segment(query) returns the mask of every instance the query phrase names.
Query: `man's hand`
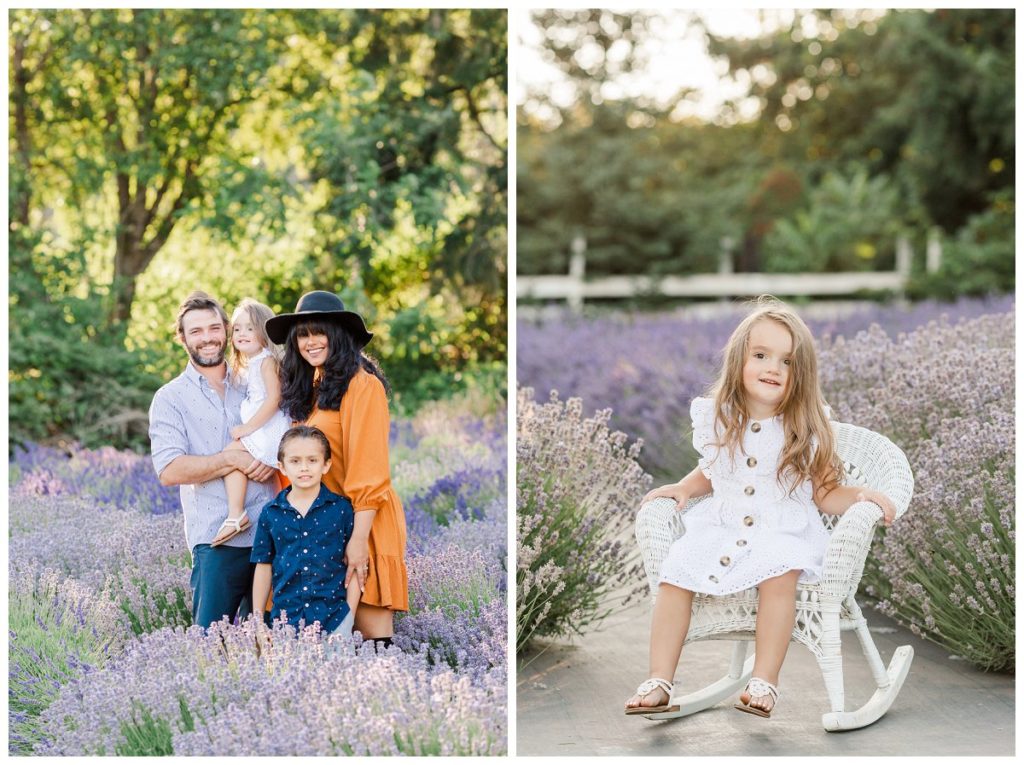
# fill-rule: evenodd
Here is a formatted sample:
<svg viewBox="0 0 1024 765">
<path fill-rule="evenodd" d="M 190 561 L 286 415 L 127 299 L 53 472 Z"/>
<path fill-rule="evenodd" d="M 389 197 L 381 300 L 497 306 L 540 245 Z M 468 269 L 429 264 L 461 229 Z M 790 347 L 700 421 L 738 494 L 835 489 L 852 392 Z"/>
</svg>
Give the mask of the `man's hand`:
<svg viewBox="0 0 1024 765">
<path fill-rule="evenodd" d="M 274 473 L 274 468 L 266 465 L 255 458 L 246 451 L 242 450 L 232 449 L 224 452 L 233 468 L 242 472 L 251 480 L 259 482 L 264 482 L 270 479 Z"/>
</svg>

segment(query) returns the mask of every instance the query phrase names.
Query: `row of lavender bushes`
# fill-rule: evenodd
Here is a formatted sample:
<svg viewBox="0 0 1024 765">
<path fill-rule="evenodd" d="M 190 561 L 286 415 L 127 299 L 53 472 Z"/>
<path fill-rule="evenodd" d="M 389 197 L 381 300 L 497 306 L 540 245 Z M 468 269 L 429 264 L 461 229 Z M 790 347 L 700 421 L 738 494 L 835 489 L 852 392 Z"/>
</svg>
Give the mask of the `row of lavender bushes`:
<svg viewBox="0 0 1024 765">
<path fill-rule="evenodd" d="M 878 530 L 861 589 L 881 610 L 920 634 L 987 670 L 1012 670 L 1015 663 L 1014 618 L 1014 302 L 1008 296 L 994 299 L 865 308 L 832 319 L 807 310 L 808 322 L 819 342 L 823 387 L 837 418 L 886 434 L 907 453 L 917 481 L 910 513 L 888 531 Z M 586 411 L 614 408 L 609 425 L 644 441 L 638 464 L 667 481 L 687 473 L 696 458 L 689 443 L 688 403 L 715 379 L 721 348 L 743 312 L 737 309 L 702 318 L 678 312 L 647 315 L 609 314 L 583 318 L 564 314 L 536 322 L 521 322 L 517 332 L 519 385 L 530 385 L 541 400 L 553 389 L 582 398 Z M 641 484 L 634 482 L 629 499 L 617 495 L 607 503 L 631 518 L 643 493 Z M 532 469 L 557 475 L 557 465 L 551 460 Z M 562 600 L 582 602 L 582 594 L 561 592 Z M 519 467 L 518 484 L 534 480 Z M 579 449 L 579 439 L 566 441 L 566 450 Z M 571 631 L 552 625 L 553 635 Z M 557 580 L 558 570 L 545 575 Z"/>
<path fill-rule="evenodd" d="M 189 563 L 175 491 L 159 487 L 147 457 L 107 450 L 76 450 L 70 455 L 36 446 L 18 453 L 11 464 L 10 557 L 9 753 L 45 755 L 323 755 L 444 754 L 501 755 L 507 751 L 506 425 L 503 405 L 471 397 L 425 406 L 414 418 L 397 422 L 392 433 L 393 478 L 405 506 L 409 528 L 410 612 L 396 620 L 395 647 L 379 655 L 358 645 L 337 645 L 311 628 L 300 634 L 285 626 L 223 625 L 206 632 L 190 625 Z"/>
</svg>

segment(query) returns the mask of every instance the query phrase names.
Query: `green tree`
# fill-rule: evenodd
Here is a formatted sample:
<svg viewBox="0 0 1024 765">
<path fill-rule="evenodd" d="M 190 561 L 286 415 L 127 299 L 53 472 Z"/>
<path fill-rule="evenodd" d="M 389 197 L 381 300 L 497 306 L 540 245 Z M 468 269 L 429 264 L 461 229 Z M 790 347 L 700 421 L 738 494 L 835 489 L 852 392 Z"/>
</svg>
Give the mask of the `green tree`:
<svg viewBox="0 0 1024 765">
<path fill-rule="evenodd" d="M 107 10 L 12 11 L 11 23 L 14 131 L 19 185 L 18 222 L 27 223 L 27 206 L 53 204 L 55 197 L 81 210 L 92 196 L 115 200 L 112 214 L 86 236 L 111 235 L 113 250 L 112 290 L 108 320 L 123 328 L 130 315 L 137 280 L 165 244 L 181 218 L 188 212 L 219 216 L 219 225 L 273 216 L 282 185 L 262 168 L 259 157 L 239 145 L 235 134 L 244 108 L 263 96 L 269 85 L 267 75 L 284 45 L 282 19 L 265 11 Z M 40 169 L 45 178 L 35 195 L 25 181 Z"/>
<path fill-rule="evenodd" d="M 777 144 L 790 160 L 809 164 L 819 179 L 827 171 L 858 162 L 872 175 L 891 175 L 905 197 L 902 215 L 921 224 L 936 224 L 951 232 L 960 228 L 970 216 L 988 208 L 991 193 L 1014 186 L 1014 10 L 942 9 L 935 11 L 797 11 L 790 22 L 754 41 L 708 36 L 710 54 L 725 57 L 734 76 L 742 73 L 751 81 L 750 93 L 763 104 L 760 122 L 766 140 Z"/>
</svg>

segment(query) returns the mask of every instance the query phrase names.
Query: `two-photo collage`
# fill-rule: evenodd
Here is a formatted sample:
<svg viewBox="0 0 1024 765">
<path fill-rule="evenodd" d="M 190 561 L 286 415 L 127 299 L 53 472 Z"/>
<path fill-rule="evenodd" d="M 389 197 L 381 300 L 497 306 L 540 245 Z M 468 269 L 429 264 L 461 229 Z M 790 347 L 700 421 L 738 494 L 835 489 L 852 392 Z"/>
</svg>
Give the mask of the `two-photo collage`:
<svg viewBox="0 0 1024 765">
<path fill-rule="evenodd" d="M 8 756 L 834 757 L 1015 755 L 1015 364 L 1015 7 L 988 8 L 229 8 L 8 8 L 8 378 Z"/>
</svg>

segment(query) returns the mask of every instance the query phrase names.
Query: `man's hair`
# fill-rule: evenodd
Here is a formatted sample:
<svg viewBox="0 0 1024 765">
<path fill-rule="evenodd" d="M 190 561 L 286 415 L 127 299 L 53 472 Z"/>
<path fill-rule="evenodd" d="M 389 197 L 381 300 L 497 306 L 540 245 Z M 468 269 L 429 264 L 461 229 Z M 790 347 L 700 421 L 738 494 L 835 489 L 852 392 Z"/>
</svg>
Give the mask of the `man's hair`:
<svg viewBox="0 0 1024 765">
<path fill-rule="evenodd" d="M 289 441 L 301 438 L 307 438 L 319 441 L 324 451 L 325 462 L 331 460 L 331 448 L 330 443 L 325 434 L 319 429 L 313 426 L 303 425 L 299 425 L 291 428 L 284 433 L 279 444 L 278 457 L 278 461 L 283 463 L 284 458 L 285 446 Z"/>
<path fill-rule="evenodd" d="M 197 289 L 188 295 L 179 307 L 175 322 L 175 333 L 178 340 L 184 343 L 183 318 L 189 312 L 195 310 L 214 310 L 219 314 L 227 330 L 228 322 L 228 317 L 220 303 L 208 294 Z"/>
</svg>

